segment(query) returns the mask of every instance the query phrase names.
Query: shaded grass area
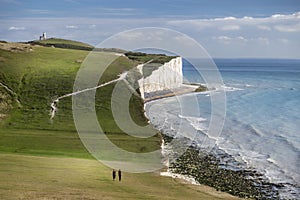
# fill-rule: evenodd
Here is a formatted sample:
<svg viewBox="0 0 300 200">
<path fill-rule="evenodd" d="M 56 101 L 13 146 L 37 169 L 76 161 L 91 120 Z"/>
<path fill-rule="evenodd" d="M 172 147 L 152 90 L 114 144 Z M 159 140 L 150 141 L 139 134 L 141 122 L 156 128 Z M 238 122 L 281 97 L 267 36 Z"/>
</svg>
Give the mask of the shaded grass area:
<svg viewBox="0 0 300 200">
<path fill-rule="evenodd" d="M 123 177 L 121 182 L 111 180 L 111 169 L 107 168 L 97 161 L 84 159 L 30 156 L 7 154 L 0 154 L 0 195 L 1 199 L 95 199 L 187 199 L 237 199 L 237 198 L 214 190 L 205 186 L 199 186 L 187 185 L 177 180 L 165 177 L 162 177 L 155 173 L 133 174 L 123 172 Z"/>
<path fill-rule="evenodd" d="M 76 132 L 58 131 L 37 130 L 23 129 L 0 129 L 0 153 L 13 153 L 30 155 L 43 156 L 55 156 L 72 157 L 92 159 L 92 157 L 87 151 L 84 147 L 78 136 Z"/>
<path fill-rule="evenodd" d="M 77 132 L 69 131 L 56 131 L 42 130 L 20 129 L 0 129 L 0 153 L 13 153 L 30 155 L 45 156 L 55 156 L 72 157 L 92 159 L 93 158 L 88 152 L 85 148 L 80 139 Z M 115 144 L 123 149 L 128 151 L 142 153 L 150 151 L 150 150 L 159 146 L 159 143 L 155 137 L 153 137 L 146 142 L 141 138 L 133 138 L 126 135 L 118 134 L 107 134 L 108 138 Z"/>
</svg>

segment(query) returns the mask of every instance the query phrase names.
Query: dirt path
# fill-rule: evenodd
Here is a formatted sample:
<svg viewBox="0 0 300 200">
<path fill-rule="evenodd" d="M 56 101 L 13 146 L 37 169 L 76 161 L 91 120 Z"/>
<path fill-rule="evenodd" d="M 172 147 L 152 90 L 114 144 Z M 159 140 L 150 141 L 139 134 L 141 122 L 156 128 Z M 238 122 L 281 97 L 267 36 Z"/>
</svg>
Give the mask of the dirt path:
<svg viewBox="0 0 300 200">
<path fill-rule="evenodd" d="M 13 98 L 17 103 L 20 108 L 21 106 L 21 104 L 17 97 L 18 96 L 16 92 L 15 92 L 6 85 L 0 82 L 0 86 L 4 88 Z"/>
<path fill-rule="evenodd" d="M 57 98 L 52 102 L 50 106 L 51 106 L 50 115 L 51 116 L 50 119 L 52 119 L 54 118 L 56 113 L 58 109 L 57 106 L 60 100 L 64 98 L 72 96 L 85 92 L 98 89 L 99 88 L 103 87 L 110 84 L 118 81 L 123 80 L 126 78 L 128 72 L 125 72 L 121 74 L 120 73 L 119 78 L 113 80 L 97 86 L 91 88 L 87 88 L 83 90 L 77 91 L 72 93 L 66 94 Z"/>
</svg>

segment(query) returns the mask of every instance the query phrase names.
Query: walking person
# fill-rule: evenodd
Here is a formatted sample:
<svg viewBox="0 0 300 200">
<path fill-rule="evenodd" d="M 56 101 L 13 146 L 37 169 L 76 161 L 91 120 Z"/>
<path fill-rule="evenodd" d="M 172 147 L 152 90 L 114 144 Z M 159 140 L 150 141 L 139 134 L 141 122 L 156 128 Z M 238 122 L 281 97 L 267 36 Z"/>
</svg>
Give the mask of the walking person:
<svg viewBox="0 0 300 200">
<path fill-rule="evenodd" d="M 112 174 L 113 181 L 115 181 L 116 177 L 116 171 L 117 170 L 113 169 Z"/>
<path fill-rule="evenodd" d="M 118 171 L 118 175 L 119 181 L 121 181 L 122 173 L 120 169 Z"/>
</svg>

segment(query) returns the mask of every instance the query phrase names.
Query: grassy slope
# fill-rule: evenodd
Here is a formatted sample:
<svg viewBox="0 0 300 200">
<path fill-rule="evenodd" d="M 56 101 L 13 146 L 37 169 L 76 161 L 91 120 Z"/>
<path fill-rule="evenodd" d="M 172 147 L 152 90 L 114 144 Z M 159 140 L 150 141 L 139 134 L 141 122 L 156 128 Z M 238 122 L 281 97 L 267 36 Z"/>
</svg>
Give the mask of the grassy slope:
<svg viewBox="0 0 300 200">
<path fill-rule="evenodd" d="M 214 191 L 210 188 L 203 186 L 195 186 L 183 184 L 184 183 L 166 177 L 162 177 L 155 173 L 133 174 L 123 172 L 123 180 L 120 182 L 111 180 L 111 169 L 104 166 L 97 161 L 93 160 L 85 160 L 73 158 L 65 158 L 28 156 L 0 154 L 1 163 L 0 164 L 0 195 L 1 199 L 95 199 L 187 199 L 204 199 L 208 200 L 229 199 L 238 199 L 226 194 Z"/>
<path fill-rule="evenodd" d="M 43 40 L 39 40 L 31 41 L 30 43 L 34 44 L 38 44 L 38 45 L 55 47 L 62 48 L 76 49 L 83 50 L 87 50 L 89 51 L 93 49 L 94 47 L 88 44 L 76 41 L 68 40 L 57 38 L 48 38 L 50 39 Z"/>
<path fill-rule="evenodd" d="M 88 52 L 60 49 L 54 49 L 42 47 L 35 47 L 33 52 L 12 53 L 7 51 L 2 51 L 1 56 L 5 58 L 5 62 L 1 63 L 1 67 L 0 72 L 4 79 L 5 84 L 18 94 L 19 99 L 23 107 L 14 111 L 6 126 L 17 128 L 28 128 L 57 129 L 61 129 L 59 124 L 50 124 L 48 114 L 50 102 L 55 96 L 59 96 L 71 92 L 73 83 L 76 73 L 80 66 L 80 63 L 76 63 L 76 59 L 84 59 Z M 65 113 L 65 115 L 70 114 L 69 110 L 62 108 L 61 114 Z M 63 128 L 67 130 L 75 130 L 73 126 L 71 125 Z M 63 120 L 72 121 L 68 116 Z"/>
<path fill-rule="evenodd" d="M 57 38 L 48 38 L 50 39 L 43 40 L 39 40 L 35 41 L 38 42 L 42 44 L 66 44 L 75 45 L 83 47 L 89 47 L 93 48 L 94 47 L 88 44 L 76 41 L 69 40 Z"/>
<path fill-rule="evenodd" d="M 44 47 L 35 47 L 32 52 L 24 52 L 14 53 L 7 51 L 2 51 L 1 56 L 5 61 L 1 63 L 0 76 L 5 84 L 18 94 L 19 100 L 22 104 L 22 108 L 13 110 L 9 119 L 7 119 L 3 127 L 5 128 L 24 129 L 55 131 L 64 131 L 76 133 L 72 113 L 72 105 L 71 98 L 62 99 L 59 103 L 59 110 L 53 122 L 50 122 L 49 118 L 50 102 L 57 97 L 72 92 L 76 73 L 82 63 L 75 62 L 78 60 L 83 60 L 88 53 L 87 51 L 63 49 L 56 49 Z M 100 123 L 106 132 L 110 133 L 110 137 L 115 134 L 120 135 L 121 133 L 124 140 L 126 137 L 114 122 L 110 108 L 110 97 L 114 84 L 112 84 L 97 90 L 96 107 Z M 101 79 L 100 82 L 105 82 L 116 78 L 118 74 L 135 66 L 135 62 L 130 60 L 125 57 L 120 57 L 113 62 L 103 76 L 104 80 Z M 142 146 L 152 146 L 148 151 L 155 149 L 159 149 L 159 139 L 151 138 L 147 141 L 139 139 L 139 145 L 127 145 L 127 143 L 121 143 L 121 146 L 126 149 L 130 149 L 136 152 L 141 151 L 141 142 L 145 142 Z M 145 123 L 145 119 L 141 112 L 141 101 L 137 98 L 133 98 L 131 106 L 132 113 L 141 113 L 140 115 L 136 115 L 135 120 L 140 123 Z M 99 54 L 108 54 L 99 52 Z M 118 143 L 118 138 L 115 143 Z"/>
<path fill-rule="evenodd" d="M 22 107 L 18 108 L 14 104 L 14 109 L 10 110 L 10 115 L 5 121 L 1 120 L 0 139 L 0 195 L 1 199 L 10 199 L 23 198 L 27 199 L 40 198 L 53 198 L 58 197 L 62 199 L 86 198 L 95 199 L 104 196 L 108 199 L 118 199 L 122 197 L 137 198 L 160 199 L 163 194 L 170 193 L 177 197 L 199 197 L 215 199 L 215 197 L 199 192 L 197 188 L 191 186 L 187 187 L 175 182 L 168 178 L 163 178 L 153 174 L 127 174 L 123 185 L 113 185 L 110 180 L 110 170 L 92 158 L 83 146 L 78 136 L 74 126 L 71 109 L 71 98 L 67 98 L 59 102 L 59 111 L 52 124 L 49 120 L 50 101 L 55 97 L 71 92 L 76 73 L 81 64 L 78 60 L 83 60 L 88 53 L 87 51 L 41 47 L 35 46 L 32 51 L 14 52 L 0 50 L 0 81 L 16 92 Z M 159 138 L 153 137 L 146 140 L 134 139 L 121 132 L 112 119 L 110 108 L 110 95 L 113 85 L 101 88 L 97 91 L 96 106 L 99 120 L 112 141 L 123 148 L 135 152 L 149 151 L 159 148 Z M 105 81 L 114 79 L 121 71 L 129 69 L 137 64 L 125 57 L 119 57 L 106 72 Z M 141 124 L 145 124 L 145 119 L 140 111 L 142 105 L 140 100 L 132 97 L 130 108 L 135 115 L 134 120 Z M 7 92 L 0 90 L 7 97 Z M 168 196 L 172 200 L 172 195 Z"/>
</svg>

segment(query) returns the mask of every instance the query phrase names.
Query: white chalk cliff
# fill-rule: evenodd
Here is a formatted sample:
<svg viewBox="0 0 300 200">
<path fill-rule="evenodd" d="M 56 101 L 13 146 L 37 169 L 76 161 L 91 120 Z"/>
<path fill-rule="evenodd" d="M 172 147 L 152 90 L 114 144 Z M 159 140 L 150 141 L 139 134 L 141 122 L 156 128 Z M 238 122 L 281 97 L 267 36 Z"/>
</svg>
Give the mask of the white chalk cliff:
<svg viewBox="0 0 300 200">
<path fill-rule="evenodd" d="M 139 88 L 141 95 L 142 98 L 145 99 L 145 94 L 149 94 L 154 92 L 170 90 L 181 87 L 183 83 L 182 63 L 182 59 L 181 57 L 177 57 L 160 66 L 156 69 L 154 69 L 150 75 L 146 76 L 144 74 L 145 69 L 147 66 L 147 64 L 142 64 L 137 66 L 138 69 L 143 76 L 142 78 L 138 80 Z"/>
</svg>

